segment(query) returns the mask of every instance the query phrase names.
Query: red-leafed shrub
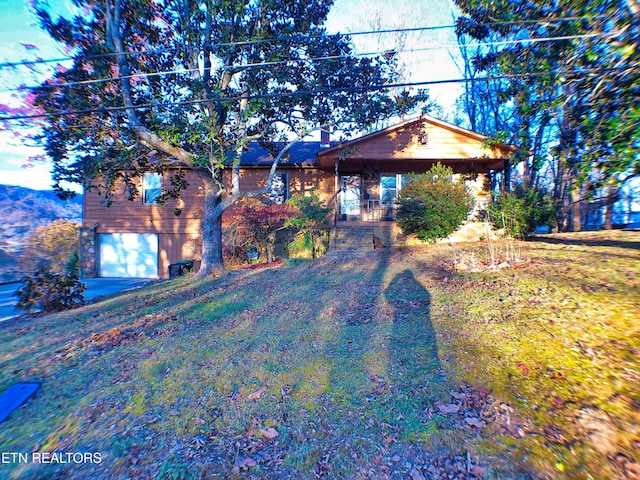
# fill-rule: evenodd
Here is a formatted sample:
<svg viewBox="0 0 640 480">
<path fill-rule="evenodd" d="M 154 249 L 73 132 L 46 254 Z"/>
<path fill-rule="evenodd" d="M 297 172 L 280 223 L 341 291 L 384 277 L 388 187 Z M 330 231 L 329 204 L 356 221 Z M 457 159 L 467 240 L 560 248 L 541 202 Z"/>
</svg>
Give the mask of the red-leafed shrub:
<svg viewBox="0 0 640 480">
<path fill-rule="evenodd" d="M 285 222 L 295 216 L 295 209 L 285 204 L 265 204 L 256 200 L 251 200 L 226 211 L 223 220 L 223 240 L 225 261 L 229 266 L 257 260 L 260 255 L 267 262 L 274 262 L 274 248 L 276 231 L 284 227 Z"/>
</svg>

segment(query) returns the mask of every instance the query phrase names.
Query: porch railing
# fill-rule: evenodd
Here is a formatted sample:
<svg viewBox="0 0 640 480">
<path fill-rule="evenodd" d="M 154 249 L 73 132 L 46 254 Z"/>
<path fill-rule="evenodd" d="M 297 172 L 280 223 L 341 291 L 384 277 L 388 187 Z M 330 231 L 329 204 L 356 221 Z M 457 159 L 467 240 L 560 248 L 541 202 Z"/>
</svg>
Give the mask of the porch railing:
<svg viewBox="0 0 640 480">
<path fill-rule="evenodd" d="M 342 221 L 356 221 L 371 222 L 392 221 L 396 220 L 397 205 L 387 205 L 381 204 L 379 200 L 362 200 L 360 204 L 359 214 L 348 214 L 340 216 Z M 357 209 L 350 209 L 353 213 L 357 212 Z"/>
</svg>

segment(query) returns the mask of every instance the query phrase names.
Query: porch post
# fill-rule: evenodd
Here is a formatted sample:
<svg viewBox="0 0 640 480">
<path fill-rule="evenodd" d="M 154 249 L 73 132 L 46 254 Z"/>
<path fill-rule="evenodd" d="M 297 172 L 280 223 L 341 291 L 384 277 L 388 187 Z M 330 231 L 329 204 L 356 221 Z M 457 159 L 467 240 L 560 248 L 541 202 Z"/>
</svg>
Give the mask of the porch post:
<svg viewBox="0 0 640 480">
<path fill-rule="evenodd" d="M 339 182 L 339 158 L 335 158 L 334 181 L 334 195 L 335 199 L 334 218 L 334 227 L 337 226 L 337 221 L 339 213 L 339 201 L 338 199 L 340 183 Z"/>
</svg>

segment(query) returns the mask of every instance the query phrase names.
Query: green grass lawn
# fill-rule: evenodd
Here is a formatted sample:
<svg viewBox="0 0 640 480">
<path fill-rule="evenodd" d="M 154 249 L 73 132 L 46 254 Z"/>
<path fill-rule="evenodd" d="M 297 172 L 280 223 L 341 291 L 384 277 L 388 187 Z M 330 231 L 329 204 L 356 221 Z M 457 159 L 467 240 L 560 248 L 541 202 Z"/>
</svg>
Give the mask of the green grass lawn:
<svg viewBox="0 0 640 480">
<path fill-rule="evenodd" d="M 0 425 L 0 453 L 64 452 L 100 454 L 100 463 L 0 463 L 0 478 L 337 478 L 630 479 L 640 476 L 640 234 L 636 232 L 600 232 L 541 238 L 515 247 L 521 261 L 500 269 L 479 269 L 456 274 L 454 260 L 482 264 L 489 251 L 485 244 L 437 245 L 371 253 L 365 256 L 292 262 L 275 268 L 235 271 L 214 279 L 185 278 L 158 284 L 69 312 L 0 323 L 0 392 L 19 380 L 43 382 L 37 394 Z"/>
</svg>

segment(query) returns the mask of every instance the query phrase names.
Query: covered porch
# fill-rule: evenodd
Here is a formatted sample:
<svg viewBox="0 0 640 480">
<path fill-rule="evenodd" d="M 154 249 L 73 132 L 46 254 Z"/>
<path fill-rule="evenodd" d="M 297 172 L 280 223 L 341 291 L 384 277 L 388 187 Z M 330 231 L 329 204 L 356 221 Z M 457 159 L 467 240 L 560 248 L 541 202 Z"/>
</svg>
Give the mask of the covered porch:
<svg viewBox="0 0 640 480">
<path fill-rule="evenodd" d="M 395 222 L 398 208 L 398 197 L 413 174 L 424 174 L 431 168 L 432 162 L 420 166 L 415 164 L 416 169 L 410 172 L 394 173 L 381 173 L 372 172 L 340 174 L 336 174 L 335 199 L 335 225 L 357 225 L 362 224 L 372 225 L 376 224 L 383 225 Z M 469 220 L 484 220 L 491 197 L 491 189 L 488 171 L 480 173 L 473 171 L 466 173 L 454 173 L 453 180 L 462 181 L 472 193 L 475 201 L 474 206 L 469 215 Z"/>
<path fill-rule="evenodd" d="M 475 197 L 476 205 L 469 219 L 481 218 L 486 212 L 491 196 L 490 174 L 504 168 L 505 160 L 514 153 L 514 147 L 503 145 L 487 147 L 484 136 L 430 117 L 423 116 L 318 152 L 320 167 L 334 170 L 334 205 L 336 226 L 386 225 L 393 224 L 396 220 L 398 196 L 413 174 L 424 174 L 436 163 L 449 166 L 460 180 L 464 181 Z"/>
<path fill-rule="evenodd" d="M 485 216 L 491 197 L 491 174 L 504 169 L 507 160 L 516 149 L 509 145 L 487 145 L 485 136 L 427 116 L 417 118 L 318 152 L 320 167 L 334 170 L 334 193 L 333 198 L 335 215 L 334 226 L 383 226 L 395 223 L 398 206 L 398 197 L 412 174 L 424 174 L 436 163 L 449 166 L 457 179 L 465 182 L 475 199 L 474 209 L 469 216 L 469 220 L 481 219 Z"/>
<path fill-rule="evenodd" d="M 376 175 L 372 173 L 351 173 L 343 175 L 339 174 L 335 177 L 338 181 L 336 200 L 336 222 L 388 222 L 395 221 L 397 208 L 397 197 L 398 191 L 395 174 Z M 408 177 L 404 176 L 405 182 Z"/>
</svg>

